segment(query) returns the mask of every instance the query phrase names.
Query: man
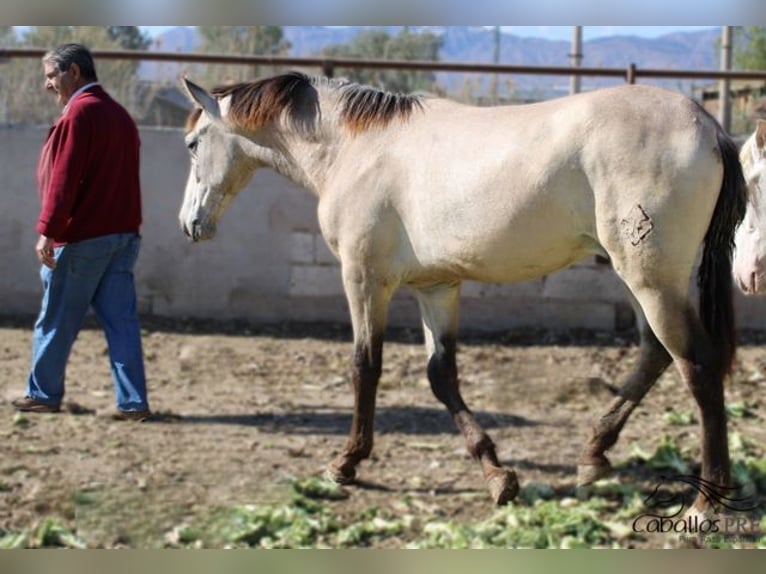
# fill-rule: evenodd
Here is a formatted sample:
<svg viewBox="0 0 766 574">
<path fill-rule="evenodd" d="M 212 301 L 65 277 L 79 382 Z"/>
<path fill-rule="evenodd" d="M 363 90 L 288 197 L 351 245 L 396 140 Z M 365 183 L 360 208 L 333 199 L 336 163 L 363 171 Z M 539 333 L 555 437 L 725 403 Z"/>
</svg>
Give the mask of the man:
<svg viewBox="0 0 766 574">
<path fill-rule="evenodd" d="M 64 110 L 49 132 L 41 153 L 37 175 L 41 209 L 36 228 L 39 235 L 35 250 L 40 261 L 43 295 L 40 313 L 34 327 L 32 365 L 28 379 L 26 397 L 12 401 L 17 410 L 27 412 L 58 412 L 64 395 L 65 371 L 70 352 L 88 310 L 92 307 L 106 335 L 117 406 L 113 419 L 143 421 L 151 416 L 148 404 L 133 271 L 140 247 L 141 199 L 139 176 L 139 138 L 136 125 L 125 109 L 108 95 L 98 82 L 92 55 L 86 47 L 78 44 L 64 44 L 47 53 L 42 60 L 45 77 L 45 88 L 55 96 Z"/>
</svg>

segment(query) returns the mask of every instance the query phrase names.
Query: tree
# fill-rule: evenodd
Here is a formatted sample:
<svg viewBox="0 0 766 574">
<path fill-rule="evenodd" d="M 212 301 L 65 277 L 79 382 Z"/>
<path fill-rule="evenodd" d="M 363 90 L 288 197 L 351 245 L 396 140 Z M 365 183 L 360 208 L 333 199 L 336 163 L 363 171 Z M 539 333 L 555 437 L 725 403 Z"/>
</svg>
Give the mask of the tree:
<svg viewBox="0 0 766 574">
<path fill-rule="evenodd" d="M 734 49 L 734 64 L 738 69 L 747 70 L 761 70 L 766 69 L 766 27 L 742 27 L 741 41 L 735 42 Z"/>
<path fill-rule="evenodd" d="M 737 27 L 733 43 L 733 64 L 735 69 L 746 70 L 766 70 L 766 27 Z M 763 95 L 762 89 L 757 82 L 752 82 L 750 86 L 754 97 L 743 98 L 735 98 L 732 102 L 730 132 L 738 134 L 750 134 L 755 126 L 755 118 L 764 117 L 763 109 L 766 105 Z"/>
<path fill-rule="evenodd" d="M 198 32 L 202 39 L 201 52 L 235 55 L 283 56 L 289 52 L 290 44 L 284 37 L 282 28 L 278 26 L 198 26 Z M 249 81 L 266 74 L 262 66 L 230 65 L 213 64 L 205 67 L 196 73 L 200 74 L 208 85 Z"/>
<path fill-rule="evenodd" d="M 15 122 L 48 123 L 52 122 L 60 112 L 44 89 L 42 66 L 39 61 L 24 59 L 17 59 L 7 64 L 7 74 L 3 74 L 3 81 L 6 86 L 13 86 L 12 90 L 8 91 L 7 113 Z M 136 27 L 57 26 L 31 26 L 20 41 L 23 46 L 50 48 L 69 42 L 77 42 L 85 45 L 92 50 L 104 49 L 115 50 L 123 49 L 123 42 L 140 43 L 141 34 L 127 29 Z M 134 115 L 138 115 L 139 102 L 136 97 L 136 78 L 137 62 L 126 60 L 103 60 L 94 62 L 100 83 Z M 120 27 L 119 31 L 109 30 Z"/>
<path fill-rule="evenodd" d="M 151 44 L 151 38 L 142 32 L 138 26 L 108 26 L 107 31 L 109 37 L 120 45 L 123 49 L 132 50 L 147 50 Z"/>
<path fill-rule="evenodd" d="M 438 62 L 442 42 L 441 37 L 429 32 L 411 33 L 405 26 L 397 36 L 392 36 L 383 30 L 368 30 L 360 32 L 349 44 L 326 47 L 321 54 L 327 57 L 416 61 Z M 415 91 L 437 91 L 435 73 L 428 71 L 365 69 L 351 69 L 344 74 L 349 80 L 362 84 L 372 85 L 394 92 L 409 93 Z"/>
<path fill-rule="evenodd" d="M 10 81 L 6 83 L 6 79 L 9 75 L 10 62 L 6 61 L 0 60 L 0 97 L 0 125 L 9 123 L 11 118 L 9 105 L 11 97 L 9 87 L 13 85 Z M 0 26 L 0 47 L 5 48 L 13 47 L 16 42 L 15 34 L 12 26 Z"/>
<path fill-rule="evenodd" d="M 8 47 L 14 45 L 16 40 L 13 26 L 0 26 L 0 47 Z"/>
</svg>

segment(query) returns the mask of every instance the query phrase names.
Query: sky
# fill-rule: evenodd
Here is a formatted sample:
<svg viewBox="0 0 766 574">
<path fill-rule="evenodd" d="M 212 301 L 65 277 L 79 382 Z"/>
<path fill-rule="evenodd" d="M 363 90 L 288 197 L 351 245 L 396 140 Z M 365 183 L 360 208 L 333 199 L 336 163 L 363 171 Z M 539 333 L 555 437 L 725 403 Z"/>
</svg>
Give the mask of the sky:
<svg viewBox="0 0 766 574">
<path fill-rule="evenodd" d="M 652 38 L 678 31 L 692 31 L 708 29 L 714 26 L 583 26 L 583 37 L 585 41 L 605 36 L 628 35 Z M 504 31 L 523 37 L 534 37 L 552 40 L 571 40 L 573 26 L 503 26 Z M 174 26 L 140 26 L 152 36 L 154 36 Z"/>
</svg>

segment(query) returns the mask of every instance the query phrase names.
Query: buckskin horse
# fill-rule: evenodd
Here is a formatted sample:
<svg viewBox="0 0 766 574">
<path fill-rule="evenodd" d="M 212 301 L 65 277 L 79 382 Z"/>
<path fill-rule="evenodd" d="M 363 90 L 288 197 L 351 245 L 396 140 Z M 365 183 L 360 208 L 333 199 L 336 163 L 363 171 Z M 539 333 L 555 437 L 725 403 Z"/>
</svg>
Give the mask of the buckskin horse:
<svg viewBox="0 0 766 574">
<path fill-rule="evenodd" d="M 191 168 L 179 217 L 182 229 L 194 242 L 212 238 L 224 210 L 260 167 L 270 167 L 317 196 L 320 232 L 339 261 L 353 329 L 353 418 L 346 448 L 328 466 L 328 474 L 341 485 L 355 481 L 357 464 L 371 454 L 377 383 L 381 373 L 383 341 L 389 301 L 398 287 L 410 286 L 419 304 L 428 356 L 427 374 L 434 396 L 445 405 L 464 438 L 469 452 L 480 463 L 492 500 L 503 505 L 519 491 L 515 471 L 500 464 L 493 441 L 476 420 L 460 394 L 456 359 L 461 281 L 514 282 L 543 276 L 595 253 L 608 258 L 634 300 L 640 335 L 639 361 L 597 423 L 578 461 L 578 482 L 588 484 L 611 470 L 606 455 L 634 408 L 666 368 L 673 362 L 699 407 L 701 426 L 701 479 L 724 486 L 731 482 L 723 383 L 735 353 L 732 258 L 735 231 L 746 212 L 747 192 L 735 144 L 697 103 L 674 91 L 639 85 L 614 87 L 533 104 L 475 107 L 436 97 L 396 94 L 362 85 L 293 72 L 207 91 L 185 78 L 182 83 L 196 106 L 187 121 L 185 140 L 191 156 Z M 698 271 L 699 305 L 694 304 L 690 282 L 697 254 L 704 244 Z M 693 511 L 707 513 L 709 503 L 700 494 Z"/>
</svg>

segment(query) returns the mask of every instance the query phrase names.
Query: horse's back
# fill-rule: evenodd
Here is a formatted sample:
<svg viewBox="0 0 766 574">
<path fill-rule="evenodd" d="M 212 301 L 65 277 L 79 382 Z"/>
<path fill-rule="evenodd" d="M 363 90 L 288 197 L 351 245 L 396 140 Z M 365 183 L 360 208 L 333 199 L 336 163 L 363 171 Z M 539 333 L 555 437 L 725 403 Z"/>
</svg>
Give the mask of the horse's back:
<svg viewBox="0 0 766 574">
<path fill-rule="evenodd" d="M 581 170 L 588 179 L 606 181 L 611 174 L 622 179 L 634 177 L 642 182 L 652 178 L 669 182 L 673 179 L 688 177 L 690 168 L 710 159 L 710 151 L 716 148 L 716 122 L 700 106 L 682 94 L 656 87 L 631 85 L 608 88 L 538 103 L 490 107 L 469 106 L 442 99 L 426 100 L 424 113 L 409 120 L 408 124 L 395 128 L 396 144 L 387 147 L 385 153 L 395 161 L 399 159 L 406 163 L 415 158 L 429 159 L 411 168 L 415 178 L 422 172 L 420 184 L 428 181 L 467 188 L 473 183 L 495 178 L 496 170 L 506 170 L 512 177 L 505 180 L 518 192 L 543 193 L 563 171 Z"/>
<path fill-rule="evenodd" d="M 721 165 L 716 149 L 716 122 L 690 99 L 672 91 L 644 86 L 627 86 L 599 90 L 540 103 L 484 108 L 467 106 L 440 99 L 426 99 L 423 112 L 377 137 L 386 140 L 379 157 L 372 159 L 361 138 L 372 175 L 359 175 L 359 159 L 345 169 L 347 193 L 356 195 L 361 176 L 374 183 L 376 198 L 364 197 L 370 208 L 397 211 L 388 221 L 396 222 L 404 257 L 397 259 L 425 277 L 438 276 L 442 269 L 459 277 L 492 281 L 517 281 L 548 273 L 590 254 L 607 252 L 619 267 L 625 259 L 638 256 L 649 262 L 660 254 L 688 266 L 704 236 L 720 185 Z M 368 225 L 352 225 L 361 232 L 350 241 L 356 250 L 360 242 L 376 240 Z M 384 220 L 377 215 L 361 216 L 355 211 L 357 221 Z M 386 245 L 392 245 L 391 230 L 385 229 Z"/>
</svg>

